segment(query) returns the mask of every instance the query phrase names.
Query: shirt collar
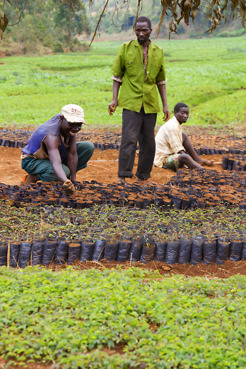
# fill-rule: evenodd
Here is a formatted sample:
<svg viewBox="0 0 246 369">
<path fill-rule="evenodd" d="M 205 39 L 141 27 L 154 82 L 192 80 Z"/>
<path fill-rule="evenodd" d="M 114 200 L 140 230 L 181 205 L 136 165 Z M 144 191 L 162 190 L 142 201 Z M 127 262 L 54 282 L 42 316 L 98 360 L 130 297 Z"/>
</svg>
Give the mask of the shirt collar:
<svg viewBox="0 0 246 369">
<path fill-rule="evenodd" d="M 181 128 L 181 125 L 175 116 L 174 114 L 173 118 L 175 122 L 176 121 Z"/>
<path fill-rule="evenodd" d="M 138 47 L 139 46 L 141 46 L 136 38 L 134 41 L 134 45 Z M 154 47 L 154 45 L 149 38 L 149 47 L 151 44 L 151 47 Z"/>
</svg>

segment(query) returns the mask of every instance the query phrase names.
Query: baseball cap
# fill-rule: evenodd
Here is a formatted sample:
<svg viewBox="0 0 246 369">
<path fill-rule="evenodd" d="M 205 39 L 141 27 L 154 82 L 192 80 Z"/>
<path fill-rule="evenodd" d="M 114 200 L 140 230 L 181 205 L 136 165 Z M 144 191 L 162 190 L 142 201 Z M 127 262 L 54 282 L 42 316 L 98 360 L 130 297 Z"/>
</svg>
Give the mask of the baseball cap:
<svg viewBox="0 0 246 369">
<path fill-rule="evenodd" d="M 72 104 L 68 104 L 63 107 L 61 111 L 62 113 L 62 114 L 69 123 L 82 123 L 86 124 L 84 117 L 84 112 L 82 108 L 78 105 Z"/>
</svg>

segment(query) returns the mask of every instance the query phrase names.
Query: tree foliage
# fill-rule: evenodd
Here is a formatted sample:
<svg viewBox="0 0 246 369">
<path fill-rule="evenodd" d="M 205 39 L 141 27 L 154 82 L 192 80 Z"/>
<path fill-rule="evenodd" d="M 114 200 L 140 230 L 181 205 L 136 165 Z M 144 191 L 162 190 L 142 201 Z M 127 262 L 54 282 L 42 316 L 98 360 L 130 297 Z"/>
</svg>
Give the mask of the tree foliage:
<svg viewBox="0 0 246 369">
<path fill-rule="evenodd" d="M 63 39 L 69 45 L 76 34 L 89 33 L 90 29 L 89 22 L 86 15 L 85 7 L 81 0 L 0 0 L 0 37 L 2 38 L 3 34 L 7 26 L 18 25 L 21 21 L 21 33 L 26 33 L 27 29 L 34 28 L 30 33 L 35 33 L 35 28 L 40 38 L 47 38 L 47 33 L 49 33 L 49 37 L 55 36 L 59 40 Z M 39 30 L 43 32 L 43 34 L 39 34 Z"/>
<path fill-rule="evenodd" d="M 199 18 L 201 13 L 204 13 L 209 22 L 208 28 L 206 31 L 210 33 L 221 23 L 225 23 L 230 19 L 234 19 L 238 18 L 241 19 L 241 24 L 245 29 L 246 15 L 246 4 L 245 0 L 157 0 L 153 3 L 159 3 L 160 8 L 159 23 L 157 33 L 158 35 L 159 33 L 165 17 L 169 19 L 169 28 L 170 32 L 177 32 L 177 28 L 181 21 L 188 25 L 195 20 Z M 129 6 L 130 0 L 115 0 L 115 9 L 120 9 L 124 5 Z M 144 0 L 131 0 L 137 2 L 137 8 L 135 20 L 136 20 L 142 9 Z M 107 10 L 108 0 L 104 0 L 105 5 L 100 15 L 97 26 L 97 28 L 103 15 Z M 95 3 L 95 0 L 91 0 L 91 3 Z M 203 27 L 207 27 L 207 24 L 203 24 Z"/>
<path fill-rule="evenodd" d="M 207 19 L 211 22 L 207 30 L 210 33 L 215 30 L 218 24 L 225 22 L 229 19 L 241 18 L 241 26 L 245 28 L 246 16 L 246 4 L 245 0 L 156 0 L 159 2 L 161 11 L 160 16 L 158 30 L 158 35 L 165 17 L 169 18 L 169 28 L 170 32 L 176 32 L 178 26 L 182 20 L 188 25 L 192 21 L 199 16 L 199 12 L 205 12 Z M 63 17 L 63 33 L 66 32 L 67 39 L 71 39 L 72 32 L 72 24 L 80 31 L 86 16 L 83 10 L 84 9 L 81 0 L 62 0 L 44 1 L 40 1 L 45 7 L 45 3 L 53 3 L 54 9 L 58 10 L 58 14 L 56 18 Z M 16 10 L 17 17 L 20 18 L 25 8 L 32 4 L 31 0 L 0 0 L 0 35 L 1 39 L 9 21 L 9 15 L 6 9 L 9 5 Z M 104 14 L 107 10 L 109 0 L 104 0 L 104 6 L 101 14 L 98 10 L 98 23 L 95 30 L 95 34 Z M 114 0 L 116 9 L 123 6 L 129 6 L 129 0 Z M 136 19 L 140 12 L 144 0 L 131 0 L 137 2 Z M 96 0 L 87 0 L 91 3 L 96 3 Z"/>
</svg>

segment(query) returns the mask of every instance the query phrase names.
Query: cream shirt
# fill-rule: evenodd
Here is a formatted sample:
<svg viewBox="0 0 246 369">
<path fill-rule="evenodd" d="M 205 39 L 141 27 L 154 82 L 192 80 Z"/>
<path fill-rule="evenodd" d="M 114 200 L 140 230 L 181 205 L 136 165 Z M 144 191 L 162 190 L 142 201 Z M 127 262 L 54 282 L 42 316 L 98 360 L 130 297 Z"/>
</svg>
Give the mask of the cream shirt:
<svg viewBox="0 0 246 369">
<path fill-rule="evenodd" d="M 161 126 L 155 138 L 156 146 L 156 151 L 154 161 L 154 165 L 161 168 L 163 166 L 163 162 L 166 157 L 170 155 L 176 154 L 181 150 L 185 151 L 182 142 L 182 126 L 178 121 L 175 116 L 174 117 Z"/>
</svg>

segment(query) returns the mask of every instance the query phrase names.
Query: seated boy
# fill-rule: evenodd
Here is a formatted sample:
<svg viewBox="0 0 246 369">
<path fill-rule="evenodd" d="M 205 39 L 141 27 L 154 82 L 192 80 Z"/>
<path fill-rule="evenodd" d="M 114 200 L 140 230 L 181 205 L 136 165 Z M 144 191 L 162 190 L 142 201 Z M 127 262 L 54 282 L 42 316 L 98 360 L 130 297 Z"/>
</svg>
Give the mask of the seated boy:
<svg viewBox="0 0 246 369">
<path fill-rule="evenodd" d="M 177 103 L 174 109 L 174 117 L 161 126 L 155 138 L 156 146 L 156 151 L 154 161 L 154 165 L 161 168 L 165 167 L 176 171 L 179 167 L 186 166 L 191 169 L 201 169 L 203 165 L 212 165 L 213 161 L 204 160 L 200 158 L 194 149 L 187 135 L 182 130 L 182 124 L 188 120 L 189 114 L 189 109 L 187 105 L 183 103 Z"/>
</svg>

